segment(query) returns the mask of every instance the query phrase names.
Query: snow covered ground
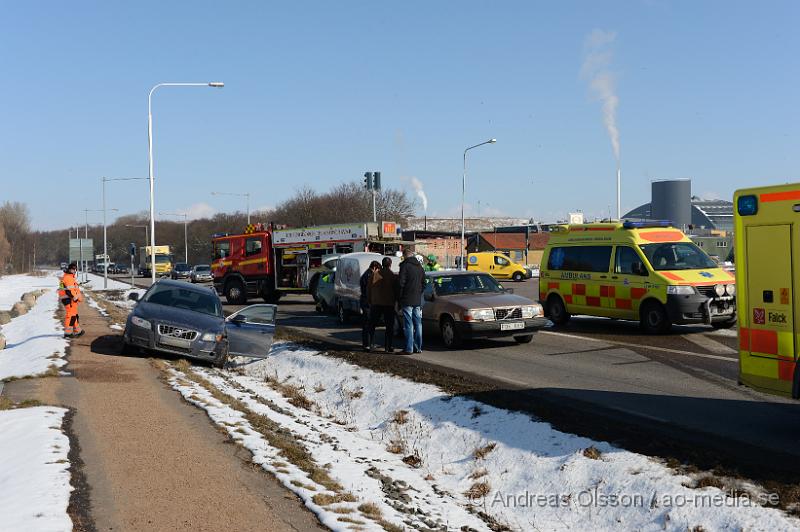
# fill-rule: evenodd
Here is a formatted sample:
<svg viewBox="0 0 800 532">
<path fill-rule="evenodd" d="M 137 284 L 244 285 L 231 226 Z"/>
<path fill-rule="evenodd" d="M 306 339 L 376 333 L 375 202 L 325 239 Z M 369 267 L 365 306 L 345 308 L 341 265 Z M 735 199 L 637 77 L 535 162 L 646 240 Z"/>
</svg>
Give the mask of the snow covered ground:
<svg viewBox="0 0 800 532">
<path fill-rule="evenodd" d="M 0 351 L 0 381 L 12 378 L 19 378 L 41 374 L 54 366 L 58 368 L 66 364 L 64 358 L 67 342 L 63 337 L 63 324 L 54 316 L 59 304 L 57 293 L 59 278 L 58 271 L 45 277 L 13 276 L 3 277 L 0 282 L 13 281 L 1 287 L 14 293 L 20 293 L 39 288 L 47 288 L 46 292 L 38 298 L 33 308 L 27 313 L 12 319 L 10 323 L 2 326 L 2 330 L 7 342 L 6 348 Z M 20 286 L 29 287 L 20 291 Z"/>
<path fill-rule="evenodd" d="M 189 401 L 205 409 L 211 418 L 254 455 L 254 460 L 299 495 L 329 528 L 344 529 L 356 524 L 364 529 L 381 530 L 388 523 L 400 526 L 457 529 L 466 526 L 483 531 L 501 524 L 513 530 L 690 530 L 700 527 L 705 530 L 787 530 L 800 528 L 800 522 L 781 511 L 760 506 L 770 495 L 754 485 L 736 485 L 747 493 L 734 496 L 716 487 L 693 488 L 699 478 L 678 473 L 653 459 L 601 442 L 560 432 L 528 415 L 506 411 L 442 392 L 438 388 L 367 370 L 289 343 L 276 343 L 269 358 L 255 362 L 239 359 L 229 371 L 197 367 L 171 370 L 171 383 Z M 321 481 L 309 465 L 290 463 L 297 452 L 281 451 L 280 435 L 292 437 L 339 486 Z"/>
<path fill-rule="evenodd" d="M 67 511 L 71 490 L 68 455 L 70 445 L 68 439 L 61 431 L 62 419 L 67 411 L 62 408 L 40 406 L 0 411 L 0 530 L 17 531 L 72 531 L 72 523 Z"/>
<path fill-rule="evenodd" d="M 8 311 L 18 301 L 24 293 L 44 288 L 55 288 L 58 284 L 58 277 L 53 273 L 44 277 L 36 277 L 24 274 L 14 275 L 9 275 L 0 277 L 0 311 Z"/>
<path fill-rule="evenodd" d="M 132 287 L 131 286 L 130 282 L 126 282 L 122 279 L 109 277 L 108 279 L 107 288 L 104 288 L 104 276 L 91 273 L 86 273 L 87 281 L 88 281 L 85 287 L 89 289 L 97 291 L 106 289 L 109 290 L 126 290 Z M 83 279 L 83 274 L 81 274 L 81 279 Z"/>
</svg>

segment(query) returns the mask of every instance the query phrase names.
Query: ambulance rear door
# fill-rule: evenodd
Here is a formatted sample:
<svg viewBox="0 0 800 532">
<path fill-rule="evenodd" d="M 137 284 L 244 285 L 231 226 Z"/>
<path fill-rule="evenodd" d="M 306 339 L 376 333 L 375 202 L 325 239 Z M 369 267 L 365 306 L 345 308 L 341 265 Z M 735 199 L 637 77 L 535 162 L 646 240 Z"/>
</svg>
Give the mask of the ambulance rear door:
<svg viewBox="0 0 800 532">
<path fill-rule="evenodd" d="M 747 323 L 747 328 L 741 332 L 741 348 L 749 351 L 752 356 L 773 358 L 786 361 L 795 361 L 795 336 L 793 314 L 793 284 L 792 267 L 793 245 L 791 224 L 777 225 L 746 226 L 747 270 L 746 316 L 739 323 Z M 791 380 L 792 375 L 782 374 L 793 370 L 793 364 L 779 364 L 779 380 Z M 776 253 L 781 248 L 787 251 Z"/>
</svg>

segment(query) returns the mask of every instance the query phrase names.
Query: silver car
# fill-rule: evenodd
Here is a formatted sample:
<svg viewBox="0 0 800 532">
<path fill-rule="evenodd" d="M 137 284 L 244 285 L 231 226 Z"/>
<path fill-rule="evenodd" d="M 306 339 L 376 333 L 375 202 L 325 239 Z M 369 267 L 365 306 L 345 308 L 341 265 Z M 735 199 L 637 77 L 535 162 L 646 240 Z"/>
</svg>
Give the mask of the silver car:
<svg viewBox="0 0 800 532">
<path fill-rule="evenodd" d="M 123 340 L 127 351 L 135 353 L 143 349 L 207 361 L 218 367 L 222 367 L 230 355 L 263 358 L 267 356 L 273 340 L 277 310 L 276 305 L 262 304 L 252 305 L 244 308 L 226 318 L 223 313 L 221 301 L 213 289 L 165 279 L 156 282 L 139 298 L 137 293 L 131 293 L 129 297 L 137 302 L 128 317 L 123 335 Z"/>
<path fill-rule="evenodd" d="M 192 267 L 190 275 L 190 281 L 193 283 L 205 282 L 209 282 L 213 281 L 213 278 L 210 265 L 206 264 L 199 264 Z"/>
<path fill-rule="evenodd" d="M 534 333 L 548 324 L 541 305 L 504 288 L 490 274 L 468 271 L 440 271 L 428 273 L 422 315 L 425 334 L 439 334 L 447 348 L 457 348 L 464 340 L 482 338 L 513 337 L 518 344 L 531 342 Z"/>
</svg>

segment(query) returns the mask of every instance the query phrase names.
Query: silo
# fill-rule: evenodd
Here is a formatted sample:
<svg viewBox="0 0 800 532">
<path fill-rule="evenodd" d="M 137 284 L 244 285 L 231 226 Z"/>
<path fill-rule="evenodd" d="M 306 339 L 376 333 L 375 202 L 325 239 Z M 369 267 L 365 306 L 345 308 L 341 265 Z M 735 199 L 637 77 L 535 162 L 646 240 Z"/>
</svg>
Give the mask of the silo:
<svg viewBox="0 0 800 532">
<path fill-rule="evenodd" d="M 651 215 L 652 219 L 672 221 L 676 227 L 684 227 L 690 224 L 692 211 L 691 202 L 691 179 L 674 179 L 672 180 L 661 180 L 652 182 Z"/>
</svg>

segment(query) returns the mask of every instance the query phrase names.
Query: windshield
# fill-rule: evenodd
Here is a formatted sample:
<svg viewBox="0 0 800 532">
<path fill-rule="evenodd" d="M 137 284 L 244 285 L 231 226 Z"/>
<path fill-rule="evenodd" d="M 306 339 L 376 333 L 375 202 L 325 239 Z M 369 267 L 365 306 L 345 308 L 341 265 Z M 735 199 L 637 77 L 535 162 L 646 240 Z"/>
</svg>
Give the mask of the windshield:
<svg viewBox="0 0 800 532">
<path fill-rule="evenodd" d="M 222 308 L 219 298 L 214 294 L 174 286 L 164 285 L 157 285 L 148 292 L 144 298 L 146 302 L 170 307 L 184 309 L 214 316 L 222 317 Z"/>
<path fill-rule="evenodd" d="M 435 287 L 437 295 L 448 295 L 466 293 L 496 293 L 504 291 L 494 278 L 487 274 L 478 274 L 468 275 L 438 276 L 433 277 L 432 281 Z"/>
<path fill-rule="evenodd" d="M 670 243 L 649 244 L 641 245 L 640 247 L 655 271 L 673 270 L 709 269 L 718 267 L 708 255 L 694 244 L 687 242 L 668 242 Z"/>
<path fill-rule="evenodd" d="M 182 271 L 186 270 L 190 270 L 190 266 L 186 263 L 178 263 L 175 265 L 175 269 L 178 270 Z"/>
<path fill-rule="evenodd" d="M 195 271 L 198 272 L 209 272 L 210 270 L 210 266 L 206 265 L 197 265 L 199 266 L 195 266 Z"/>
<path fill-rule="evenodd" d="M 158 254 L 157 253 L 155 257 L 155 261 L 158 265 L 159 264 L 169 263 L 171 261 L 169 255 Z"/>
</svg>

